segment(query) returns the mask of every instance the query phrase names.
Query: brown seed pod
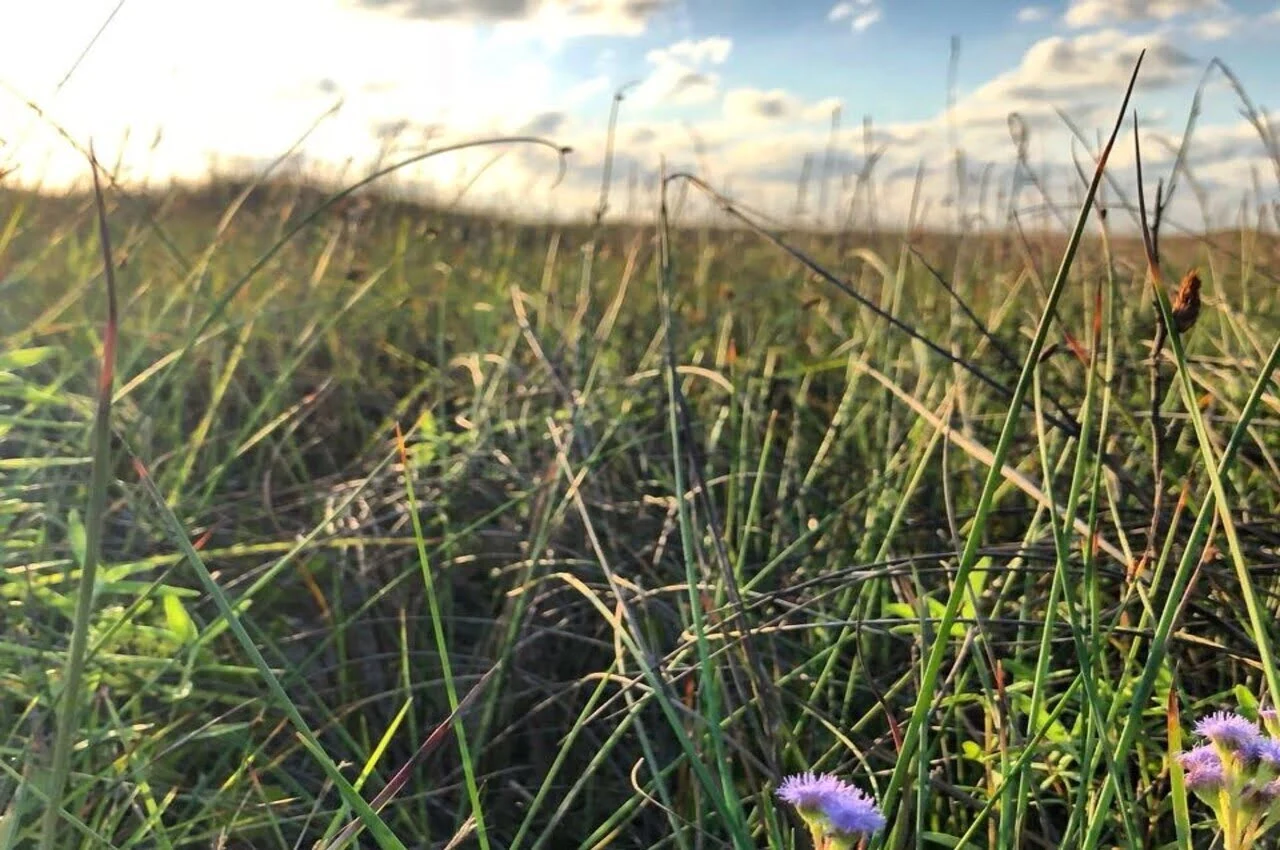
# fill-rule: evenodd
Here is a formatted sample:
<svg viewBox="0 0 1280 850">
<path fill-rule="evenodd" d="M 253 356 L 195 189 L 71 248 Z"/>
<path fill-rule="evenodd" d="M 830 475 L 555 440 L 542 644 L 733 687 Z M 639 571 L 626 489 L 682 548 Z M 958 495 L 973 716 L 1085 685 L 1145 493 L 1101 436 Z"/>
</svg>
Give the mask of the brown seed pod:
<svg viewBox="0 0 1280 850">
<path fill-rule="evenodd" d="M 1198 273 L 1198 269 L 1193 268 L 1187 272 L 1182 280 L 1176 293 L 1172 305 L 1172 313 L 1175 325 L 1179 333 L 1185 334 L 1193 327 L 1198 317 L 1201 306 L 1200 292 L 1202 283 Z"/>
</svg>

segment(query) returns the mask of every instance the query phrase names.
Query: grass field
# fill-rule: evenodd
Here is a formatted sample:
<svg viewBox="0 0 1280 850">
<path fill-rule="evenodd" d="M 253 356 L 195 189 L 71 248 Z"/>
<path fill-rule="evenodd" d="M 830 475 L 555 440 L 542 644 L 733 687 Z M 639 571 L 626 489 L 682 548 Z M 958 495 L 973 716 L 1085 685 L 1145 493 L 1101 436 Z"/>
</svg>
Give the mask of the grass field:
<svg viewBox="0 0 1280 850">
<path fill-rule="evenodd" d="M 1280 558 L 1280 310 L 1277 230 L 1262 219 L 1233 231 L 1161 239 L 1164 303 L 1155 298 L 1141 241 L 1109 231 L 1125 208 L 1112 194 L 1108 219 L 1089 216 L 1076 249 L 1064 233 L 755 232 L 747 228 L 532 225 L 377 200 L 355 228 L 312 187 L 275 181 L 256 187 L 225 183 L 145 197 L 105 191 L 119 321 L 112 327 L 93 195 L 0 194 L 0 594 L 1 847 L 286 848 L 302 847 L 680 848 L 809 846 L 801 824 L 772 794 L 788 772 L 833 771 L 876 795 L 889 822 L 874 842 L 895 847 L 1207 847 L 1207 807 L 1187 794 L 1168 754 L 1207 711 L 1277 704 L 1274 629 Z M 1194 266 L 1204 284 L 1198 321 L 1151 352 L 1179 279 Z M 108 421 L 98 389 L 103 362 L 115 364 Z"/>
</svg>

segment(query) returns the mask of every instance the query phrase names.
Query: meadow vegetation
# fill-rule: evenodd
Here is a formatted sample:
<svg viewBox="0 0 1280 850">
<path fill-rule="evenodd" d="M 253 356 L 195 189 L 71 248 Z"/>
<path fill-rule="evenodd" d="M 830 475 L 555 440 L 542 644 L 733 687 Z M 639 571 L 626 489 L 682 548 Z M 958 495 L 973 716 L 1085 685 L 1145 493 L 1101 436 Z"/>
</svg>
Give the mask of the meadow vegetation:
<svg viewBox="0 0 1280 850">
<path fill-rule="evenodd" d="M 1266 207 L 1233 230 L 1159 238 L 1161 281 L 1153 287 L 1144 243 L 1125 228 L 1138 200 L 1107 192 L 1091 207 L 1077 248 L 1065 232 L 895 233 L 857 222 L 835 233 L 667 223 L 537 225 L 373 197 L 360 222 L 322 211 L 328 195 L 306 182 L 268 180 L 134 194 L 104 187 L 119 323 L 108 327 L 101 237 L 92 193 L 0 192 L 0 753 L 0 847 L 35 846 L 57 770 L 54 694 L 64 693 L 76 617 L 87 616 L 76 728 L 54 846 L 131 848 L 480 847 L 485 849 L 805 847 L 807 833 L 772 797 L 783 775 L 811 769 L 849 776 L 883 803 L 887 826 L 875 841 L 902 847 L 1206 847 L 1210 836 L 1169 757 L 1196 714 L 1278 701 L 1271 645 L 1280 587 L 1280 405 L 1275 380 L 1280 339 L 1280 239 Z M 1181 279 L 1194 266 L 1204 287 L 1195 323 L 1151 349 Z M 93 441 L 103 355 L 115 362 L 107 464 Z M 76 610 L 86 567 L 96 570 L 88 607 Z M 93 469 L 106 477 L 99 511 L 90 498 Z"/>
</svg>

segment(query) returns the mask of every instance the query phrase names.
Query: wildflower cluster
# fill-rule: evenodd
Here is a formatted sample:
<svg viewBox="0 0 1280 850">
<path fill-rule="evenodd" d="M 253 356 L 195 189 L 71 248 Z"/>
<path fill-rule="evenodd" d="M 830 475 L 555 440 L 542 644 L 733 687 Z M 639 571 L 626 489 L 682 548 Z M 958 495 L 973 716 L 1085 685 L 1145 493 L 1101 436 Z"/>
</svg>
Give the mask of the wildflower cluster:
<svg viewBox="0 0 1280 850">
<path fill-rule="evenodd" d="M 1234 712 L 1218 712 L 1200 720 L 1195 727 L 1196 733 L 1206 739 L 1207 743 L 1179 755 L 1187 787 L 1212 809 L 1223 834 L 1223 850 L 1247 850 L 1280 820 L 1280 718 L 1275 711 L 1260 712 L 1263 728 Z"/>
<path fill-rule="evenodd" d="M 854 786 L 832 775 L 807 772 L 787 777 L 777 789 L 778 797 L 795 808 L 810 830 L 816 850 L 851 850 L 861 838 L 883 828 L 885 821 L 873 798 Z"/>
</svg>

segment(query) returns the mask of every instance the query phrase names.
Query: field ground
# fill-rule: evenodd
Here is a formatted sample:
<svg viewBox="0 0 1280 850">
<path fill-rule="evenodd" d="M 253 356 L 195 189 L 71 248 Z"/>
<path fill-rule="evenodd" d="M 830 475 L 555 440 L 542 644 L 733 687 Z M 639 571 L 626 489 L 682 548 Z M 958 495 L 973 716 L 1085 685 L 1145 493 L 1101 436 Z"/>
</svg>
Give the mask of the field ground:
<svg viewBox="0 0 1280 850">
<path fill-rule="evenodd" d="M 881 799 L 898 846 L 1159 847 L 1175 841 L 1184 795 L 1170 783 L 1170 731 L 1215 708 L 1278 700 L 1269 648 L 1280 603 L 1280 406 L 1273 369 L 1280 330 L 1280 240 L 1272 228 L 1163 238 L 1169 291 L 1193 264 L 1203 280 L 1203 307 L 1180 356 L 1162 347 L 1153 420 L 1151 342 L 1159 323 L 1140 243 L 1088 225 L 1008 442 L 999 438 L 1066 245 L 1063 235 L 781 234 L 889 317 L 875 313 L 752 231 L 692 227 L 671 233 L 667 299 L 656 226 L 549 227 L 376 202 L 359 224 L 322 215 L 285 239 L 322 197 L 281 183 L 234 207 L 234 186 L 136 200 L 107 193 L 120 311 L 109 481 L 77 736 L 59 846 L 308 848 L 356 818 L 336 784 L 336 772 L 368 798 L 395 789 L 380 818 L 404 847 L 806 847 L 800 824 L 770 798 L 781 775 L 809 768 L 842 774 Z M 3 846 L 28 846 L 37 834 L 55 724 L 49 695 L 62 687 L 86 534 L 94 409 L 107 309 L 93 198 L 0 194 L 0 581 Z M 1214 513 L 1214 472 L 1231 442 L 1220 480 L 1230 510 Z M 994 453 L 1004 455 L 1004 476 L 982 497 Z M 367 829 L 357 846 L 397 846 Z M 316 735 L 318 750 L 296 734 L 298 717 Z M 892 787 L 904 741 L 916 745 Z M 921 694 L 933 710 L 912 721 Z"/>
</svg>

